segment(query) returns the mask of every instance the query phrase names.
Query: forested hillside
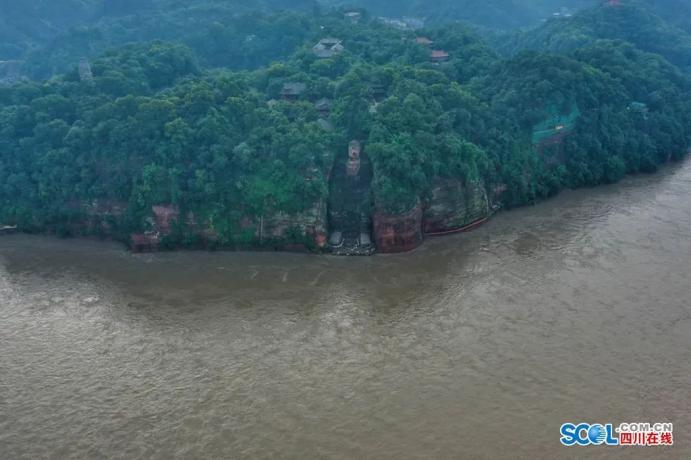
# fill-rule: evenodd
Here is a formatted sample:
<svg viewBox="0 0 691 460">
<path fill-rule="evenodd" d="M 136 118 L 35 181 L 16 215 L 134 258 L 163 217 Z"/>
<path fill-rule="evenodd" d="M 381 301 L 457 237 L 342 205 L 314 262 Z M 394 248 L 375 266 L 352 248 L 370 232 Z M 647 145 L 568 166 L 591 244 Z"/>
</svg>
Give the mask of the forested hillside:
<svg viewBox="0 0 691 460">
<path fill-rule="evenodd" d="M 504 49 L 510 53 L 525 50 L 534 50 L 556 52 L 565 52 L 594 43 L 598 39 L 615 39 L 628 41 L 643 50 L 659 54 L 680 67 L 691 67 L 691 35 L 682 29 L 671 25 L 655 13 L 671 16 L 671 10 L 664 2 L 646 3 L 622 0 L 617 2 L 605 3 L 602 7 L 584 10 L 571 17 L 552 19 L 542 27 L 504 38 L 505 42 Z M 674 23 L 683 26 L 683 21 L 674 21 Z"/>
<path fill-rule="evenodd" d="M 330 205 L 342 197 L 329 196 L 334 168 L 346 163 L 356 177 L 361 145 L 364 161 L 372 163 L 371 204 L 361 225 L 372 230 L 379 249 L 395 250 L 415 247 L 424 232 L 450 231 L 488 216 L 492 208 L 528 204 L 567 188 L 615 182 L 628 173 L 651 172 L 664 162 L 685 156 L 691 136 L 691 82 L 680 66 L 686 66 L 686 35 L 660 18 L 625 5 L 615 9 L 607 5 L 558 21 L 551 21 L 521 37 L 523 48 L 536 49 L 504 58 L 469 27 L 456 23 L 416 30 L 393 27 L 362 11 L 355 17 L 339 10 L 271 13 L 231 13 L 221 22 L 215 5 L 188 3 L 163 15 L 126 15 L 105 35 L 106 28 L 84 31 L 90 44 L 120 35 L 138 43 L 115 47 L 86 62 L 70 56 L 67 72 L 46 82 L 26 82 L 0 88 L 0 224 L 18 225 L 22 230 L 111 236 L 143 246 L 283 247 L 296 244 L 323 249 L 330 230 Z M 54 51 L 38 50 L 36 65 L 61 57 Z M 188 29 L 172 28 L 178 14 L 187 16 Z M 160 33 L 170 40 L 148 40 Z"/>
<path fill-rule="evenodd" d="M 24 60 L 22 72 L 32 79 L 44 79 L 66 70 L 82 57 L 94 57 L 110 48 L 134 42 L 154 40 L 168 40 L 181 41 L 194 48 L 207 65 L 231 66 L 236 68 L 255 67 L 289 56 L 310 33 L 301 19 L 288 14 L 277 17 L 268 16 L 271 12 L 289 6 L 294 11 L 308 11 L 315 3 L 309 0 L 257 0 L 202 0 L 191 2 L 182 2 L 174 0 L 87 0 L 57 0 L 49 2 L 38 0 L 29 0 L 19 5 L 8 2 L 0 7 L 0 20 L 6 23 L 1 32 L 4 44 L 0 48 L 0 60 L 19 59 Z"/>
</svg>

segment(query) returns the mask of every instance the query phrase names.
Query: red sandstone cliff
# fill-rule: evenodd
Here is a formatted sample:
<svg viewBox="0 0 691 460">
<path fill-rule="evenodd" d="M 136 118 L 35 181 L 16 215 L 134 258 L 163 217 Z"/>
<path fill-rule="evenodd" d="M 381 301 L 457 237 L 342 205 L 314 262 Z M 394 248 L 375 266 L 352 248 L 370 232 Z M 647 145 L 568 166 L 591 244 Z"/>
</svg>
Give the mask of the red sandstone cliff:
<svg viewBox="0 0 691 460">
<path fill-rule="evenodd" d="M 375 213 L 373 218 L 374 234 L 377 250 L 382 253 L 397 253 L 409 251 L 419 246 L 423 240 L 422 225 L 422 206 L 419 204 L 406 214 L 398 215 L 389 215 L 379 212 Z"/>
<path fill-rule="evenodd" d="M 423 216 L 423 228 L 425 234 L 431 234 L 449 232 L 460 229 L 473 223 L 488 217 L 490 213 L 489 200 L 484 186 L 478 182 L 465 183 L 456 179 L 438 179 L 430 199 L 426 204 Z"/>
</svg>

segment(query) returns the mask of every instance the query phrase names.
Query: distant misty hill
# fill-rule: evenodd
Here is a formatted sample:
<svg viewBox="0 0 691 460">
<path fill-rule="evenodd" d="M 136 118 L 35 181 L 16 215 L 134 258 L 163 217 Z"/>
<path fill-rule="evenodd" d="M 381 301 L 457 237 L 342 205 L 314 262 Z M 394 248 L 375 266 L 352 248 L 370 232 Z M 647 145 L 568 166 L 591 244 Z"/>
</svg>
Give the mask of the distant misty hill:
<svg viewBox="0 0 691 460">
<path fill-rule="evenodd" d="M 260 11 L 294 10 L 299 11 L 323 11 L 335 7 L 364 7 L 376 15 L 402 16 L 406 15 L 424 18 L 430 22 L 444 22 L 460 20 L 483 27 L 497 29 L 511 29 L 533 25 L 563 8 L 570 10 L 593 5 L 596 0 L 442 0 L 435 2 L 424 0 L 255 0 L 22 0 L 0 0 L 0 60 L 19 59 L 31 50 L 49 43 L 53 39 L 75 27 L 98 27 L 127 16 L 154 17 L 175 16 L 177 12 L 194 10 L 193 17 L 206 12 L 222 20 L 226 17 Z M 172 27 L 178 27 L 174 20 L 166 23 Z"/>
<path fill-rule="evenodd" d="M 542 20 L 557 14 L 569 14 L 578 9 L 596 5 L 599 0 L 441 0 L 432 2 L 428 0 L 402 0 L 398 1 L 382 0 L 323 0 L 328 4 L 344 6 L 349 5 L 355 5 L 364 7 L 376 14 L 392 16 L 400 16 L 405 15 L 423 18 L 430 22 L 436 23 L 460 20 L 479 26 L 492 29 L 507 30 L 536 25 Z"/>
<path fill-rule="evenodd" d="M 450 22 L 463 21 L 480 28 L 510 33 L 499 41 L 499 48 L 509 54 L 524 50 L 563 52 L 603 38 L 630 41 L 642 49 L 660 54 L 681 67 L 691 66 L 691 39 L 686 32 L 691 32 L 691 3 L 686 0 L 618 0 L 614 2 L 590 0 L 380 0 L 25 0 L 0 0 L 0 61 L 18 61 L 23 75 L 33 79 L 44 79 L 72 68 L 81 57 L 94 58 L 109 49 L 130 43 L 160 40 L 183 42 L 195 51 L 203 67 L 228 67 L 236 69 L 252 69 L 289 56 L 298 48 L 319 35 L 319 24 L 304 19 L 360 7 L 368 20 L 377 16 L 420 18 L 429 27 Z"/>
<path fill-rule="evenodd" d="M 204 67 L 254 68 L 288 56 L 316 32 L 314 24 L 306 24 L 296 13 L 312 12 L 314 2 L 307 0 L 136 0 L 93 0 L 89 1 L 55 0 L 48 9 L 41 0 L 28 0 L 24 6 L 3 7 L 1 17 L 13 27 L 2 29 L 2 44 L 0 48 L 0 61 L 22 60 L 23 75 L 33 79 L 44 79 L 69 69 L 82 57 L 92 58 L 109 49 L 127 44 L 158 40 L 183 42 L 197 51 Z M 296 9 L 285 11 L 289 4 Z M 284 10 L 279 17 L 275 17 L 279 10 Z"/>
<path fill-rule="evenodd" d="M 642 0 L 641 4 L 671 24 L 680 28 L 691 34 L 691 2 L 687 0 Z"/>
<path fill-rule="evenodd" d="M 606 3 L 599 7 L 583 10 L 570 17 L 553 19 L 535 29 L 504 37 L 505 43 L 502 48 L 510 54 L 526 50 L 545 51 L 561 53 L 580 48 L 601 39 L 628 41 L 642 50 L 658 54 L 680 67 L 685 68 L 691 67 L 691 34 L 684 27 L 683 20 L 675 21 L 671 6 L 676 0 L 662 2 L 621 0 L 617 2 Z M 677 6 L 691 11 L 691 4 L 679 1 Z M 660 16 L 668 16 L 672 20 L 668 22 Z"/>
<path fill-rule="evenodd" d="M 15 59 L 22 58 L 28 51 L 47 44 L 54 38 L 66 33 L 74 28 L 97 27 L 126 16 L 160 17 L 172 12 L 189 9 L 212 11 L 218 8 L 226 9 L 236 15 L 256 11 L 264 11 L 280 9 L 305 9 L 313 6 L 315 2 L 311 0 L 20 0 L 0 0 L 0 60 Z"/>
</svg>

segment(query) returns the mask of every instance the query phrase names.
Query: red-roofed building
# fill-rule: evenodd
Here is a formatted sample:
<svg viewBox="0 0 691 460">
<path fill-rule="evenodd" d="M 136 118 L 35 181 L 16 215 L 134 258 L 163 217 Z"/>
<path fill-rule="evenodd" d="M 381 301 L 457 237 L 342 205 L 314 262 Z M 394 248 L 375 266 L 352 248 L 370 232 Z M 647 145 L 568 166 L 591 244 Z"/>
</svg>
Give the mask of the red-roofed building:
<svg viewBox="0 0 691 460">
<path fill-rule="evenodd" d="M 450 56 L 446 51 L 440 50 L 432 50 L 430 58 L 432 62 L 439 63 L 441 62 L 445 62 L 449 60 Z"/>
</svg>

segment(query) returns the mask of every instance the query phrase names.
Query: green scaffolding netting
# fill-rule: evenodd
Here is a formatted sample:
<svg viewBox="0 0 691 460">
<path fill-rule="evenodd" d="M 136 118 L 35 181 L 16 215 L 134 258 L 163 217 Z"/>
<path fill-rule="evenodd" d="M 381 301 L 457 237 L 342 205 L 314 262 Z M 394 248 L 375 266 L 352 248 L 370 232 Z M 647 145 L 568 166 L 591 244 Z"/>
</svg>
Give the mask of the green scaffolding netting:
<svg viewBox="0 0 691 460">
<path fill-rule="evenodd" d="M 569 114 L 560 114 L 555 110 L 550 111 L 553 115 L 542 122 L 534 126 L 532 138 L 533 144 L 539 144 L 544 141 L 559 134 L 567 132 L 573 129 L 577 120 L 581 113 L 578 107 L 574 106 Z"/>
</svg>

